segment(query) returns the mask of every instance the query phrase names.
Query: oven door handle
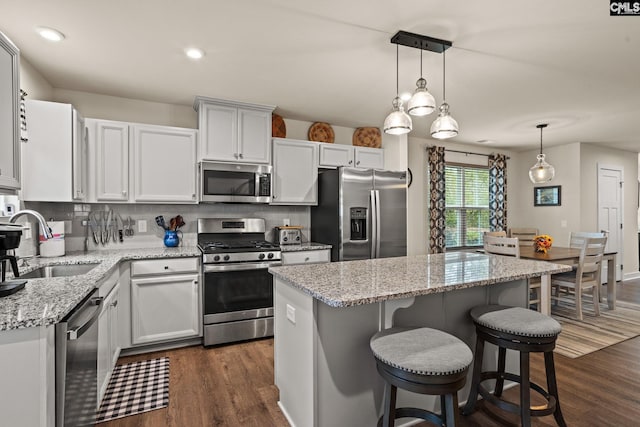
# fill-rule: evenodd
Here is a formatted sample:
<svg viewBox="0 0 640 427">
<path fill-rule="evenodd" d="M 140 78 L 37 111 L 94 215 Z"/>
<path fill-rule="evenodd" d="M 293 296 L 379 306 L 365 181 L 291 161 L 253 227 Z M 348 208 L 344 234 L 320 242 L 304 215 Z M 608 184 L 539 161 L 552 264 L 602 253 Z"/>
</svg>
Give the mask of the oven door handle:
<svg viewBox="0 0 640 427">
<path fill-rule="evenodd" d="M 225 264 L 207 264 L 203 265 L 203 273 L 212 272 L 240 271 L 253 270 L 266 269 L 273 266 L 278 266 L 282 265 L 282 261 L 269 261 L 271 262 L 251 263 Z"/>
</svg>

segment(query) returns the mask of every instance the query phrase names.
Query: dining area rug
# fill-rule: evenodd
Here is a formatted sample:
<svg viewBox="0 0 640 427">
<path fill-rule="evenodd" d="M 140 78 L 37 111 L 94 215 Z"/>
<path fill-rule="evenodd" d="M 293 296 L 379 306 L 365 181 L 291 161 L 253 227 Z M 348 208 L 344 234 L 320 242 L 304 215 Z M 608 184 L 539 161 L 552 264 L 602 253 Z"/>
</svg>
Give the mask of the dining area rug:
<svg viewBox="0 0 640 427">
<path fill-rule="evenodd" d="M 611 310 L 607 307 L 606 302 L 600 304 L 600 316 L 594 315 L 592 303 L 584 301 L 583 306 L 583 320 L 577 320 L 573 298 L 567 299 L 561 298 L 556 305 L 552 304 L 552 317 L 562 324 L 562 331 L 557 340 L 554 352 L 569 358 L 576 358 L 640 335 L 640 305 L 634 303 L 617 300 L 615 310 Z"/>
</svg>

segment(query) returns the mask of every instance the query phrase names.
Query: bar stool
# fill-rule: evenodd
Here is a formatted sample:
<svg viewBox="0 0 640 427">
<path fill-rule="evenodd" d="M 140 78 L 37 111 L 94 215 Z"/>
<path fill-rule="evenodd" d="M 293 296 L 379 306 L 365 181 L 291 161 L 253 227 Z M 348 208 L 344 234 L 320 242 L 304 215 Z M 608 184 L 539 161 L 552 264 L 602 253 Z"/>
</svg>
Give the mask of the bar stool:
<svg viewBox="0 0 640 427">
<path fill-rule="evenodd" d="M 561 331 L 561 325 L 552 318 L 535 311 L 520 307 L 509 307 L 496 305 L 474 307 L 470 313 L 476 328 L 477 338 L 471 388 L 467 402 L 462 412 L 465 416 L 473 413 L 479 393 L 487 403 L 488 402 L 506 411 L 520 414 L 522 427 L 531 426 L 531 416 L 544 416 L 553 414 L 558 426 L 566 427 L 560 408 L 555 373 L 553 351 L 557 337 Z M 548 392 L 530 380 L 530 352 L 544 352 Z M 485 341 L 494 344 L 499 347 L 497 371 L 482 372 L 482 362 Z M 505 379 L 520 383 L 520 405 L 501 399 Z M 520 355 L 520 376 L 505 372 L 506 349 L 518 351 Z M 531 408 L 531 388 L 546 399 L 547 403 L 544 407 Z M 496 379 L 494 394 L 490 393 L 481 383 L 490 379 Z"/>
<path fill-rule="evenodd" d="M 456 337 L 442 331 L 425 327 L 415 328 L 401 328 L 395 327 L 378 332 L 370 339 L 370 346 L 376 359 L 378 373 L 385 379 L 384 400 L 384 415 L 378 420 L 378 426 L 393 427 L 395 418 L 412 417 L 429 421 L 439 426 L 455 427 L 459 415 L 457 391 L 465 385 L 467 372 L 472 360 L 473 356 L 468 346 Z M 412 392 L 429 395 L 440 395 L 441 415 L 420 408 L 396 408 L 396 395 L 398 387 Z"/>
</svg>

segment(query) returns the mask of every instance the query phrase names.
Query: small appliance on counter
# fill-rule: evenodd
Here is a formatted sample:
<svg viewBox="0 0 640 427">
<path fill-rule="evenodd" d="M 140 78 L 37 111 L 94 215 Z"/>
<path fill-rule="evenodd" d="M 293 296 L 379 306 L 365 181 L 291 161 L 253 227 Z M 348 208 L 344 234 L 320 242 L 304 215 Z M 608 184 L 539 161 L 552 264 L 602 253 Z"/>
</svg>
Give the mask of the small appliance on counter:
<svg viewBox="0 0 640 427">
<path fill-rule="evenodd" d="M 40 247 L 40 257 L 56 257 L 65 255 L 65 236 L 64 221 L 48 221 L 48 224 L 53 237 L 47 240 L 42 234 L 39 235 Z"/>
<path fill-rule="evenodd" d="M 300 244 L 302 243 L 302 226 L 276 226 L 274 232 L 274 243 L 281 245 Z"/>
<path fill-rule="evenodd" d="M 1 276 L 0 287 L 0 297 L 8 296 L 24 288 L 26 280 L 5 280 L 6 274 L 6 261 L 8 261 L 12 268 L 14 277 L 18 279 L 19 275 L 16 256 L 12 255 L 8 255 L 7 251 L 13 250 L 19 247 L 22 231 L 22 226 L 11 223 L 0 223 L 0 272 Z"/>
</svg>

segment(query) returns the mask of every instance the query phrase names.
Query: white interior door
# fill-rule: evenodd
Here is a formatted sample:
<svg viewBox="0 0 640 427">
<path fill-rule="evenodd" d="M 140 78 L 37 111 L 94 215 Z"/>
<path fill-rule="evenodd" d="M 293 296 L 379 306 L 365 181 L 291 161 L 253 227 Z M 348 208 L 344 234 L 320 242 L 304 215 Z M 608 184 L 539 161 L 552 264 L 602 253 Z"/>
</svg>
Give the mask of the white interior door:
<svg viewBox="0 0 640 427">
<path fill-rule="evenodd" d="M 607 244 L 606 251 L 617 251 L 616 262 L 616 281 L 622 280 L 623 240 L 623 234 L 622 230 L 623 224 L 622 216 L 623 210 L 622 186 L 623 168 L 620 166 L 614 166 L 598 165 L 598 226 L 600 230 L 607 230 L 609 233 Z M 603 264 L 603 270 L 606 270 L 606 264 Z M 606 271 L 603 271 L 603 277 L 606 277 Z"/>
</svg>

